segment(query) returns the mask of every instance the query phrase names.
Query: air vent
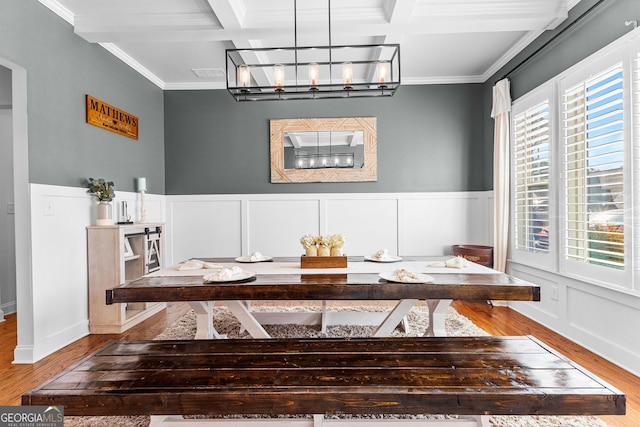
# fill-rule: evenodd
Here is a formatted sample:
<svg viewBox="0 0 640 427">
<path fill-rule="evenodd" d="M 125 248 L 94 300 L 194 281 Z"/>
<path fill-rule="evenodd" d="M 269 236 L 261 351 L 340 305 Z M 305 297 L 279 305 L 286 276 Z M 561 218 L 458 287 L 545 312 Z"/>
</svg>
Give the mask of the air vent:
<svg viewBox="0 0 640 427">
<path fill-rule="evenodd" d="M 219 68 L 214 68 L 216 69 L 192 69 L 191 71 L 199 78 L 223 78 L 225 77 L 225 73 L 223 69 Z"/>
</svg>

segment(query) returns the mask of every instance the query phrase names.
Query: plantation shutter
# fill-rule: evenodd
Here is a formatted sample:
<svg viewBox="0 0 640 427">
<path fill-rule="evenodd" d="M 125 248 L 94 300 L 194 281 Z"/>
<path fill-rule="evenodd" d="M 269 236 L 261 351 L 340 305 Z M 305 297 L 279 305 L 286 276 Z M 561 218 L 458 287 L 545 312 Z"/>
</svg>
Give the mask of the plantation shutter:
<svg viewBox="0 0 640 427">
<path fill-rule="evenodd" d="M 623 89 L 623 64 L 618 64 L 605 71 L 565 90 L 563 96 L 563 123 L 564 202 L 566 207 L 564 219 L 565 230 L 564 241 L 564 258 L 570 260 L 624 270 L 624 211 L 625 203 L 623 189 L 624 174 Z"/>
<path fill-rule="evenodd" d="M 514 219 L 513 223 L 514 247 L 518 250 L 548 253 L 549 249 L 549 145 L 550 133 L 549 110 L 549 99 L 526 110 L 514 116 L 513 123 L 514 152 L 513 193 Z"/>
</svg>

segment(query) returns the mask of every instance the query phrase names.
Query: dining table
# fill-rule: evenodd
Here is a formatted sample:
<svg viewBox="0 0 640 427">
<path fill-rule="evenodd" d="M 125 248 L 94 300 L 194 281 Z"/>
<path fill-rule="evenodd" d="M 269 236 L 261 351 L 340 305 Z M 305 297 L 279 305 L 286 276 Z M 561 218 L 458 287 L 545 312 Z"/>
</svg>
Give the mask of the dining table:
<svg viewBox="0 0 640 427">
<path fill-rule="evenodd" d="M 428 306 L 429 325 L 424 336 L 445 336 L 445 313 L 452 300 L 481 301 L 540 301 L 540 287 L 536 285 L 482 265 L 467 261 L 450 263 L 451 257 L 392 257 L 387 261 L 377 261 L 372 257 L 347 257 L 347 266 L 340 268 L 302 268 L 300 258 L 262 256 L 256 261 L 248 257 L 226 258 L 192 258 L 190 265 L 204 263 L 200 268 L 183 268 L 187 262 L 159 270 L 106 291 L 106 303 L 172 302 L 187 301 L 196 313 L 196 339 L 225 338 L 214 328 L 215 304 L 224 304 L 253 338 L 270 338 L 263 325 L 277 323 L 321 324 L 321 331 L 334 324 L 364 324 L 375 325 L 373 337 L 387 337 L 400 325 L 406 327 L 406 315 L 421 300 Z M 319 301 L 322 305 L 321 312 L 261 312 L 253 309 L 256 301 L 288 302 L 295 301 Z M 388 311 L 374 312 L 349 311 L 349 304 L 358 301 L 392 301 Z M 327 301 L 346 301 L 348 306 L 338 312 L 327 308 Z M 236 272 L 232 277 L 211 281 L 210 277 L 219 277 L 221 270 Z M 409 273 L 408 281 L 402 273 Z"/>
</svg>

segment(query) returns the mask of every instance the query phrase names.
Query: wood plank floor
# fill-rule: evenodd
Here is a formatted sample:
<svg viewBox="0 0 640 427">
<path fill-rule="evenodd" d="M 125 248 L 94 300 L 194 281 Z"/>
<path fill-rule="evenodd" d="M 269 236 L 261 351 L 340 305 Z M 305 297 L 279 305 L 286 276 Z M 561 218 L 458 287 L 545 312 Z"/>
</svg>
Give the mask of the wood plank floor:
<svg viewBox="0 0 640 427">
<path fill-rule="evenodd" d="M 5 322 L 0 323 L 0 405 L 20 405 L 21 395 L 35 387 L 81 359 L 115 340 L 151 339 L 182 316 L 189 308 L 186 303 L 169 304 L 167 309 L 120 335 L 92 335 L 82 338 L 38 362 L 30 365 L 12 365 L 14 347 L 16 343 L 16 315 L 9 315 Z M 640 427 L 640 379 L 533 321 L 506 307 L 456 301 L 453 305 L 458 312 L 472 320 L 476 325 L 493 335 L 533 335 L 627 394 L 627 415 L 619 416 L 601 417 L 610 425 L 616 427 Z"/>
</svg>

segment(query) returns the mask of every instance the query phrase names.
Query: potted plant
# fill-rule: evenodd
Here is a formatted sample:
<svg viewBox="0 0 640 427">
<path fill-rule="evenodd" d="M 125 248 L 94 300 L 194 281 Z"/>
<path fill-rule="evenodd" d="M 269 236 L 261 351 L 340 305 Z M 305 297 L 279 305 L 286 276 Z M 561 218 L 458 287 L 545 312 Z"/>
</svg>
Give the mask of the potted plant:
<svg viewBox="0 0 640 427">
<path fill-rule="evenodd" d="M 107 181 L 101 178 L 100 179 L 88 178 L 88 185 L 89 188 L 87 192 L 96 197 L 98 201 L 97 220 L 96 224 L 100 226 L 105 225 L 113 225 L 112 209 L 111 200 L 115 197 L 114 184 L 112 181 Z"/>
</svg>

